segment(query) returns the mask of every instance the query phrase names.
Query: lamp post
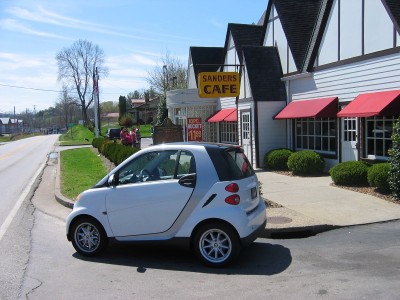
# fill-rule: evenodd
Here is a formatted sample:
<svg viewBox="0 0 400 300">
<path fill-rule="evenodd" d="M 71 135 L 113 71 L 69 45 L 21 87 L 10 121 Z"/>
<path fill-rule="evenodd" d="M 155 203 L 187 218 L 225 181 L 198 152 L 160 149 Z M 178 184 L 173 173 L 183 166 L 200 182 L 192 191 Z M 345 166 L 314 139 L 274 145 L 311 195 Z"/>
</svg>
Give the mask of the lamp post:
<svg viewBox="0 0 400 300">
<path fill-rule="evenodd" d="M 164 81 L 164 95 L 166 101 L 166 93 L 168 80 L 167 77 L 167 66 L 165 65 L 163 65 L 163 69 Z"/>
</svg>

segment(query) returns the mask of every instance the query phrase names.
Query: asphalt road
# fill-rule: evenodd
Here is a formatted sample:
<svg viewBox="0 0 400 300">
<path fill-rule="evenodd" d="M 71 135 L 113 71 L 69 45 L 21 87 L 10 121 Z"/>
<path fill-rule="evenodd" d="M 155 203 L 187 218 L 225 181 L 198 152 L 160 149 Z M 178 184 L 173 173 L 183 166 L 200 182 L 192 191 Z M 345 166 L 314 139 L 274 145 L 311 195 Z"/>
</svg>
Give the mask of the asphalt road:
<svg viewBox="0 0 400 300">
<path fill-rule="evenodd" d="M 16 299 L 19 294 L 21 284 L 22 284 L 26 266 L 29 260 L 29 253 L 31 245 L 31 231 L 33 227 L 34 219 L 33 215 L 34 209 L 30 202 L 32 194 L 39 182 L 36 179 L 40 178 L 40 174 L 47 160 L 47 156 L 54 148 L 54 143 L 58 139 L 58 135 L 49 135 L 29 138 L 13 142 L 0 145 L 0 247 L 0 299 Z"/>
<path fill-rule="evenodd" d="M 65 218 L 69 211 L 54 201 L 39 203 L 48 196 L 52 187 L 43 179 L 31 200 L 28 196 L 22 203 L 0 243 L 0 299 L 201 299 L 205 298 L 240 299 L 398 299 L 398 287 L 400 268 L 400 221 L 344 228 L 303 239 L 274 240 L 270 239 L 259 239 L 243 252 L 238 260 L 230 268 L 214 269 L 201 265 L 191 252 L 179 248 L 160 246 L 111 246 L 101 257 L 88 259 L 77 254 L 65 235 Z M 53 176 L 56 161 L 49 161 L 42 175 Z"/>
<path fill-rule="evenodd" d="M 0 146 L 0 200 L 1 205 L 0 214 L 0 241 L 13 215 L 19 206 L 27 195 L 40 171 L 43 169 L 48 153 L 54 149 L 54 144 L 58 138 L 58 135 L 49 135 L 23 139 L 13 142 L 4 144 Z"/>
<path fill-rule="evenodd" d="M 28 299 L 120 299 L 199 299 L 206 298 L 229 299 L 326 299 L 398 299 L 398 288 L 400 265 L 400 247 L 399 242 L 400 222 L 396 222 L 340 229 L 304 239 L 279 240 L 259 239 L 242 253 L 238 261 L 228 268 L 222 269 L 213 269 L 201 265 L 191 253 L 179 248 L 160 246 L 111 246 L 102 257 L 88 259 L 77 254 L 65 237 L 64 222 L 36 210 L 35 215 L 36 222 L 32 232 L 32 249 L 25 276 L 25 282 L 21 296 Z"/>
</svg>

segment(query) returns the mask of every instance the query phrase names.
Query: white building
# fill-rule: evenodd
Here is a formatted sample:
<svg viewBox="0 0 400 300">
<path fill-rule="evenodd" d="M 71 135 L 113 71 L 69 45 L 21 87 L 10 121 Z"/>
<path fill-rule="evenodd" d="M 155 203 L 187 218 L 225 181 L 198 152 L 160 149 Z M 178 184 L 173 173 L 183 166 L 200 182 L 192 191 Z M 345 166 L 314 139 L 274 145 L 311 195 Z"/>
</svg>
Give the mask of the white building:
<svg viewBox="0 0 400 300">
<path fill-rule="evenodd" d="M 354 160 L 386 161 L 388 157 L 387 151 L 391 145 L 391 135 L 393 123 L 400 115 L 400 0 L 271 0 L 257 25 L 228 24 L 224 50 L 206 52 L 208 48 L 192 47 L 189 60 L 189 87 L 195 90 L 197 86 L 196 75 L 202 71 L 210 71 L 211 66 L 217 71 L 239 71 L 241 75 L 240 97 L 215 99 L 213 103 L 205 103 L 203 99 L 192 99 L 191 106 L 200 107 L 204 117 L 208 112 L 209 125 L 203 128 L 211 134 L 205 136 L 211 141 L 236 143 L 242 145 L 254 166 L 262 167 L 265 153 L 273 149 L 285 147 L 295 150 L 311 149 L 324 155 L 329 167 L 341 161 Z M 174 111 L 183 107 L 175 101 Z M 204 110 L 204 106 L 213 107 L 213 112 Z M 199 54 L 203 49 L 204 55 Z"/>
</svg>

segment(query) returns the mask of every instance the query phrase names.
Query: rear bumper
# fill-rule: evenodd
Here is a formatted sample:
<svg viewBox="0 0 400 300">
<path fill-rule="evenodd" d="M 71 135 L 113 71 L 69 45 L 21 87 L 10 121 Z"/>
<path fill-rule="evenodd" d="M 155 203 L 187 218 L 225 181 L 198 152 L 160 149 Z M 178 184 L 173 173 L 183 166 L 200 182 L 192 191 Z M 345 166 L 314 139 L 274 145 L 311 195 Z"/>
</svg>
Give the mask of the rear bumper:
<svg viewBox="0 0 400 300">
<path fill-rule="evenodd" d="M 260 226 L 249 235 L 243 238 L 241 238 L 241 243 L 243 246 L 247 246 L 250 244 L 260 236 L 262 232 L 264 232 L 266 225 L 267 221 L 265 220 Z"/>
</svg>

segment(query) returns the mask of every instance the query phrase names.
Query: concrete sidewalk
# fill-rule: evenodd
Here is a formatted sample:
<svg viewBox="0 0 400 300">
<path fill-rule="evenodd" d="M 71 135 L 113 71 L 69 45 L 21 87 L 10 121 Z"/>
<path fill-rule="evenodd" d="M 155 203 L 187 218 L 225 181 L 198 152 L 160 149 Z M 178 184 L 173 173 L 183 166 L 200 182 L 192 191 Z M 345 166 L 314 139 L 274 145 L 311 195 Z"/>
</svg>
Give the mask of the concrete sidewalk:
<svg viewBox="0 0 400 300">
<path fill-rule="evenodd" d="M 267 225 L 267 233 L 272 234 L 277 232 L 282 233 L 289 232 L 308 231 L 315 233 L 333 228 L 395 220 L 400 219 L 400 203 L 396 204 L 373 196 L 333 186 L 330 176 L 320 177 L 294 177 L 260 170 L 256 172 L 259 180 L 262 184 L 263 197 L 283 206 L 282 208 L 272 208 L 267 211 L 269 222 Z"/>
<path fill-rule="evenodd" d="M 400 219 L 400 204 L 392 203 L 376 197 L 332 186 L 330 176 L 320 177 L 302 177 L 288 176 L 262 170 L 256 171 L 259 180 L 262 184 L 263 197 L 283 206 L 279 208 L 268 208 L 267 213 L 268 221 L 264 237 L 278 237 L 282 235 L 297 235 L 302 233 L 308 235 L 335 228 L 347 226 L 373 223 Z M 54 184 L 55 197 L 57 201 L 66 207 L 72 208 L 73 202 L 60 194 L 60 171 L 58 162 L 57 169 L 52 172 L 44 172 L 43 176 L 49 175 L 41 180 L 48 185 Z M 145 147 L 150 141 L 142 141 Z M 62 146 L 58 147 L 58 151 L 63 150 Z M 49 164 L 46 168 L 53 168 Z"/>
</svg>

